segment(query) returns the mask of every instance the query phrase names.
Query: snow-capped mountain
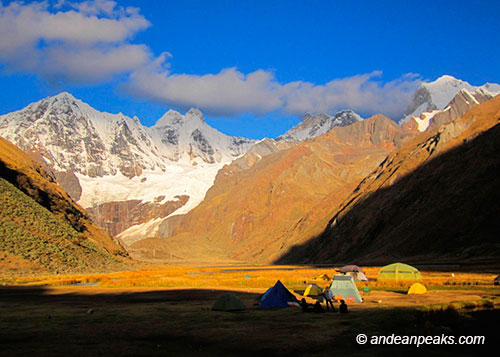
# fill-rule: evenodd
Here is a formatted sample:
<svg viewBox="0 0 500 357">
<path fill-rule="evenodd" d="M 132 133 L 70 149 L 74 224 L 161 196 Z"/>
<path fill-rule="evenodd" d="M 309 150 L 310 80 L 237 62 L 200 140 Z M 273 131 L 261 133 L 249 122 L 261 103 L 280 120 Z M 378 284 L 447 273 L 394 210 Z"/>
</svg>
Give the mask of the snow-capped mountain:
<svg viewBox="0 0 500 357">
<path fill-rule="evenodd" d="M 302 122 L 279 137 L 275 140 L 281 141 L 285 140 L 300 141 L 316 137 L 326 133 L 335 127 L 342 126 L 346 126 L 354 123 L 363 120 L 358 114 L 350 110 L 344 110 L 332 116 L 330 115 L 321 113 L 317 114 L 306 114 L 303 118 Z"/>
<path fill-rule="evenodd" d="M 198 204 L 212 184 L 218 171 L 223 165 L 244 154 L 253 144 L 254 140 L 224 135 L 206 124 L 200 111 L 193 108 L 184 115 L 170 110 L 151 128 L 143 126 L 137 117 L 130 118 L 122 114 L 112 114 L 100 112 L 66 92 L 31 104 L 21 110 L 0 116 L 0 135 L 17 145 L 27 152 L 41 159 L 57 178 L 61 172 L 72 177 L 71 186 L 80 186 L 79 190 L 67 189 L 68 182 L 60 182 L 65 190 L 75 192 L 72 198 L 85 208 L 95 207 L 110 202 L 124 202 L 134 200 L 144 203 L 149 202 L 159 205 L 173 203 L 176 208 L 175 213 L 185 213 Z M 148 214 L 148 219 L 158 218 Z"/>
<path fill-rule="evenodd" d="M 19 146 L 26 151 L 37 151 L 49 167 L 57 171 L 69 171 L 90 177 L 100 177 L 119 173 L 130 178 L 141 174 L 141 170 L 148 170 L 165 169 L 165 165 L 160 158 L 158 149 L 153 142 L 146 130 L 136 117 L 130 118 L 120 114 L 101 113 L 67 93 L 60 94 L 31 104 L 19 111 L 0 116 L 0 132 L 3 137 Z"/>
<path fill-rule="evenodd" d="M 68 93 L 61 94 L 31 104 L 20 111 L 0 116 L 0 131 L 2 136 L 20 146 L 25 151 L 35 146 L 43 146 L 46 152 L 44 159 L 58 171 L 70 171 L 91 177 L 100 177 L 120 173 L 129 178 L 141 175 L 143 170 L 158 170 L 165 171 L 170 162 L 182 162 L 186 164 L 212 164 L 226 162 L 244 154 L 254 141 L 251 140 L 226 136 L 206 124 L 200 111 L 192 108 L 185 116 L 170 109 L 152 128 L 143 127 L 137 117 L 130 118 L 122 114 L 112 114 L 99 112 Z"/>
<path fill-rule="evenodd" d="M 419 118 L 424 114 L 422 118 L 425 122 L 429 121 L 433 115 L 437 113 L 436 111 L 444 110 L 457 94 L 462 90 L 464 90 L 474 97 L 491 98 L 500 93 L 500 85 L 488 83 L 482 86 L 472 86 L 467 82 L 460 80 L 448 75 L 445 75 L 432 82 L 422 84 L 416 92 L 412 100 L 405 113 L 405 115 L 401 122 L 405 122 L 412 118 Z M 422 128 L 426 125 L 420 125 L 419 130 Z"/>
<path fill-rule="evenodd" d="M 211 164 L 230 161 L 244 154 L 253 143 L 255 141 L 245 138 L 228 136 L 207 125 L 204 120 L 201 112 L 197 109 L 191 108 L 184 116 L 175 111 L 171 110 L 161 117 L 153 127 L 148 128 L 150 134 L 157 146 L 163 148 L 162 155 L 173 161 L 177 161 L 182 159 L 191 161 L 198 158 L 197 163 L 201 160 Z"/>
</svg>

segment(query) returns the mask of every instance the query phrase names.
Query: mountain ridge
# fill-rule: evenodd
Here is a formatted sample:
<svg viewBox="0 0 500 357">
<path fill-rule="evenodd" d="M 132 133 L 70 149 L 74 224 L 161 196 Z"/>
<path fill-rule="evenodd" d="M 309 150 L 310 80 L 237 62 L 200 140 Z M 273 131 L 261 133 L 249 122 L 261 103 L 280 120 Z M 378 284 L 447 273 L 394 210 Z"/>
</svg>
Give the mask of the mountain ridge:
<svg viewBox="0 0 500 357">
<path fill-rule="evenodd" d="M 416 136 L 392 153 L 352 191 L 335 213 L 331 215 L 326 229 L 311 240 L 293 248 L 279 259 L 275 263 L 342 262 L 354 259 L 365 264 L 385 264 L 396 259 L 412 262 L 462 262 L 470 260 L 498 259 L 500 248 L 496 238 L 500 228 L 495 218 L 500 210 L 497 202 L 499 164 L 497 156 L 500 133 L 500 95 L 473 108 L 457 120 Z"/>
<path fill-rule="evenodd" d="M 223 168 L 218 174 L 214 185 L 208 190 L 205 200 L 197 207 L 184 216 L 167 218 L 167 222 L 175 218 L 175 224 L 165 223 L 164 231 L 160 228 L 158 235 L 164 233 L 167 237 L 141 240 L 132 244 L 129 249 L 134 258 L 153 259 L 161 257 L 165 259 L 214 259 L 248 261 L 264 263 L 272 260 L 274 256 L 292 244 L 295 240 L 288 239 L 289 228 L 297 224 L 308 211 L 328 196 L 333 197 L 340 203 L 342 194 L 346 194 L 370 171 L 370 167 L 375 167 L 397 143 L 402 142 L 407 134 L 393 121 L 381 114 L 347 126 L 337 127 L 326 134 L 269 154 L 249 166 L 242 166 L 236 162 Z"/>
</svg>

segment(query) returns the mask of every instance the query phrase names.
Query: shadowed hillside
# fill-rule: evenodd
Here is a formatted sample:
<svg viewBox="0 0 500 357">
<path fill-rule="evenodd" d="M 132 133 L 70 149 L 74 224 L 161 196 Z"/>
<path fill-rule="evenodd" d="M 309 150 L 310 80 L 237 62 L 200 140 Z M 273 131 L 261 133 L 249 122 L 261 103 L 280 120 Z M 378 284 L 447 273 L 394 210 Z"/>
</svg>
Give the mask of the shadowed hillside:
<svg viewBox="0 0 500 357">
<path fill-rule="evenodd" d="M 474 108 L 458 120 L 415 138 L 387 157 L 382 164 L 355 189 L 331 218 L 325 231 L 316 238 L 294 248 L 277 260 L 278 263 L 299 263 L 313 262 L 317 263 L 354 261 L 366 263 L 384 263 L 399 260 L 418 262 L 466 262 L 486 260 L 498 261 L 500 254 L 500 245 L 498 238 L 500 231 L 500 156 L 500 96 Z"/>
<path fill-rule="evenodd" d="M 4 139 L 0 138 L 0 249 L 0 265 L 4 271 L 29 269 L 41 271 L 87 271 L 106 270 L 125 266 L 125 261 L 123 257 L 127 255 L 123 248 L 113 241 L 104 231 L 88 220 L 86 213 L 70 199 L 68 195 L 63 191 L 38 163 L 32 160 L 19 149 Z"/>
</svg>

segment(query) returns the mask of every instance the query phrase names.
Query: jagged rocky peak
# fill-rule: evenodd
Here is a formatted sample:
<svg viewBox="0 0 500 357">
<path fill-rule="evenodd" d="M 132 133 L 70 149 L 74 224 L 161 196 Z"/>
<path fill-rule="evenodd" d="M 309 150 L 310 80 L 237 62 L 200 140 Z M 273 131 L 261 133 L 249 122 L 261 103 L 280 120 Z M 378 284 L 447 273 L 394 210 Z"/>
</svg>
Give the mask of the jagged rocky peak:
<svg viewBox="0 0 500 357">
<path fill-rule="evenodd" d="M 443 75 L 433 82 L 425 83 L 420 85 L 406 111 L 404 117 L 401 121 L 405 122 L 409 120 L 413 117 L 418 118 L 424 113 L 445 109 L 453 99 L 461 90 L 465 90 L 474 96 L 478 95 L 482 98 L 489 99 L 500 93 L 500 85 L 488 83 L 482 86 L 474 86 L 466 82 L 449 75 Z"/>
<path fill-rule="evenodd" d="M 198 118 L 202 121 L 204 122 L 204 120 L 203 115 L 199 109 L 195 108 L 190 108 L 188 112 L 186 114 L 187 117 L 194 117 Z"/>
<path fill-rule="evenodd" d="M 54 96 L 45 98 L 37 102 L 31 104 L 27 107 L 37 107 L 42 106 L 46 109 L 49 106 L 61 107 L 68 106 L 77 106 L 83 102 L 77 99 L 71 94 L 67 92 L 62 92 Z"/>
<path fill-rule="evenodd" d="M 461 89 L 466 88 L 473 91 L 472 86 L 468 83 L 457 79 L 449 75 L 445 75 L 432 82 L 421 84 L 413 98 L 405 113 L 405 118 L 408 119 L 412 116 L 418 117 L 424 112 L 435 110 L 443 109 Z"/>
<path fill-rule="evenodd" d="M 155 123 L 154 127 L 175 126 L 180 126 L 184 125 L 189 121 L 198 121 L 201 123 L 205 123 L 203 118 L 203 114 L 198 109 L 192 108 L 184 115 L 183 115 L 176 111 L 171 109 L 167 112 Z"/>
<path fill-rule="evenodd" d="M 60 101 L 78 102 L 80 102 L 82 101 L 74 97 L 71 93 L 67 92 L 62 92 L 52 97 L 47 98 L 50 99 L 52 99 L 53 102 Z"/>
<path fill-rule="evenodd" d="M 211 127 L 206 123 L 200 110 L 195 108 L 192 108 L 183 115 L 173 110 L 170 110 L 160 118 L 154 126 L 149 129 L 150 134 L 156 141 L 158 146 L 163 148 L 162 155 L 170 160 L 176 161 L 181 160 L 198 164 L 202 162 L 210 164 L 226 162 L 244 154 L 254 142 L 253 140 L 237 137 L 231 137 L 224 134 Z"/>
<path fill-rule="evenodd" d="M 112 114 L 97 111 L 85 103 L 65 91 L 55 96 L 50 97 L 29 105 L 25 108 L 15 112 L 0 116 L 0 135 L 27 151 L 34 151 L 42 153 L 47 165 L 55 171 L 73 172 L 91 177 L 114 175 L 120 172 L 125 176 L 132 177 L 140 173 L 145 169 L 153 170 L 164 166 L 159 158 L 153 154 L 153 143 L 140 123 L 137 118 L 133 119 L 121 114 Z"/>
<path fill-rule="evenodd" d="M 312 138 L 326 133 L 335 127 L 344 126 L 363 120 L 363 118 L 351 110 L 343 110 L 332 116 L 324 113 L 306 113 L 303 118 L 302 122 L 288 131 L 283 135 L 277 138 L 278 141 L 288 140 L 295 141 L 300 141 Z"/>
<path fill-rule="evenodd" d="M 91 177 L 121 174 L 130 178 L 140 174 L 145 170 L 162 170 L 172 161 L 177 161 L 184 157 L 188 161 L 198 158 L 203 162 L 210 164 L 228 161 L 245 153 L 253 142 L 252 140 L 228 137 L 205 123 L 202 113 L 198 109 L 192 108 L 184 115 L 172 110 L 168 111 L 152 128 L 147 128 L 142 125 L 137 117 L 129 118 L 121 113 L 115 114 L 100 112 L 65 91 L 55 96 L 31 104 L 20 111 L 0 116 L 0 135 L 26 150 L 45 152 L 49 166 L 56 171 L 70 171 Z"/>
<path fill-rule="evenodd" d="M 494 94 L 496 93 L 497 95 L 500 94 L 500 84 L 492 83 L 487 83 L 481 87 L 481 89 L 490 93 Z"/>
<path fill-rule="evenodd" d="M 441 125 L 455 120 L 464 114 L 473 107 L 477 105 L 485 102 L 500 93 L 500 86 L 490 84 L 479 87 L 474 87 L 463 81 L 457 80 L 450 76 L 445 76 L 445 78 L 441 78 L 436 81 L 421 87 L 417 93 L 422 95 L 420 97 L 416 95 L 413 102 L 417 104 L 421 102 L 424 94 L 428 100 L 422 102 L 413 114 L 408 115 L 401 121 L 401 125 L 408 128 L 413 127 L 415 132 L 421 132 L 435 128 Z M 453 97 L 449 100 L 449 95 L 455 93 Z M 422 112 L 423 108 L 429 108 Z M 498 88 L 498 92 L 494 91 Z M 443 103 L 446 103 L 443 108 Z"/>
</svg>

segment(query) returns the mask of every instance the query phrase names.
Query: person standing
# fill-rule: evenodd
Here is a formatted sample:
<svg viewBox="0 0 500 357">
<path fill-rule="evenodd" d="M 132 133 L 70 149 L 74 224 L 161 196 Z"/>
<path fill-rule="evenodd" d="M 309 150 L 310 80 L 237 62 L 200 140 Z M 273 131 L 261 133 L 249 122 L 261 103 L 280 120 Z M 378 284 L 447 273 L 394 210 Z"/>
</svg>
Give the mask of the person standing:
<svg viewBox="0 0 500 357">
<path fill-rule="evenodd" d="M 331 306 L 332 310 L 332 312 L 336 312 L 336 310 L 333 304 L 333 294 L 329 287 L 327 286 L 324 291 L 323 295 L 325 299 L 326 305 L 326 310 L 329 311 L 329 305 Z"/>
</svg>

